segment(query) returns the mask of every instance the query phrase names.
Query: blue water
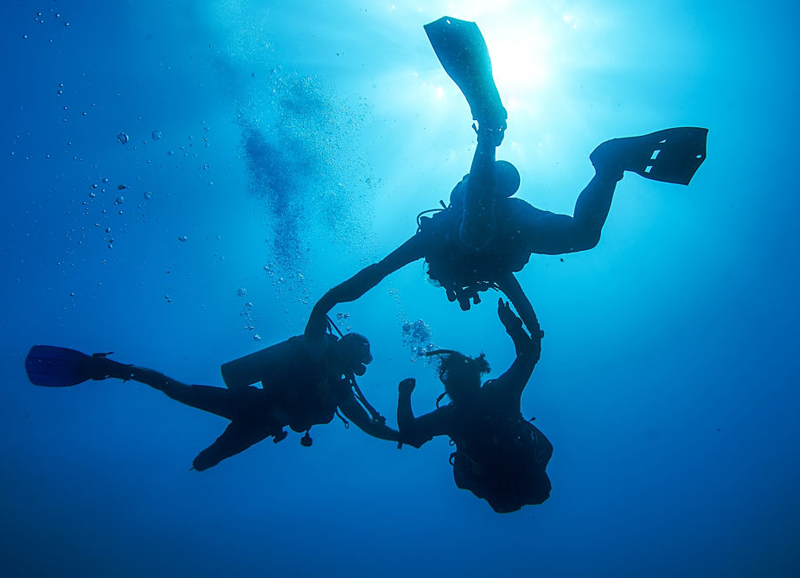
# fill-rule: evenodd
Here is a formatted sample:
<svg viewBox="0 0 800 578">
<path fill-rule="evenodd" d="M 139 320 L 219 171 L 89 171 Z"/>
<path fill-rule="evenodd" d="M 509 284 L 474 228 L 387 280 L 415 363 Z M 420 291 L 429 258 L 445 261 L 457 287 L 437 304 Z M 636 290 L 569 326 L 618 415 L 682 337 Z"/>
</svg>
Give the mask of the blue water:
<svg viewBox="0 0 800 578">
<path fill-rule="evenodd" d="M 795 3 L 663 2 L 355 2 L 11 0 L 2 19 L 0 166 L 2 172 L 0 422 L 0 557 L 3 577 L 346 576 L 738 577 L 800 575 L 800 472 L 797 237 L 798 42 Z M 436 206 L 468 169 L 475 143 L 466 102 L 438 64 L 421 26 L 445 14 L 479 22 L 492 54 L 498 84 L 509 112 L 509 131 L 497 155 L 517 164 L 524 180 L 519 196 L 540 208 L 567 213 L 593 172 L 587 156 L 598 142 L 683 124 L 710 127 L 708 158 L 688 188 L 628 176 L 620 183 L 599 247 L 564 257 L 534 256 L 520 277 L 546 331 L 543 356 L 523 399 L 523 411 L 553 440 L 552 497 L 545 504 L 503 516 L 453 483 L 446 439 L 402 450 L 336 422 L 314 428 L 314 447 L 302 448 L 295 433 L 278 446 L 266 441 L 204 473 L 189 471 L 192 458 L 220 434 L 226 421 L 180 405 L 144 385 L 109 381 L 56 390 L 30 386 L 23 371 L 24 355 L 34 342 L 68 346 L 159 369 L 186 382 L 221 385 L 220 364 L 300 332 L 315 300 L 327 289 L 393 249 L 414 232 L 417 212 Z M 415 409 L 428 411 L 442 388 L 430 366 L 415 360 L 402 326 L 423 319 L 436 346 L 486 354 L 498 376 L 514 356 L 489 298 L 467 314 L 448 302 L 417 262 L 390 277 L 358 302 L 336 308 L 343 325 L 371 338 L 375 360 L 361 383 L 370 400 L 393 421 L 398 381 L 416 376 Z"/>
</svg>

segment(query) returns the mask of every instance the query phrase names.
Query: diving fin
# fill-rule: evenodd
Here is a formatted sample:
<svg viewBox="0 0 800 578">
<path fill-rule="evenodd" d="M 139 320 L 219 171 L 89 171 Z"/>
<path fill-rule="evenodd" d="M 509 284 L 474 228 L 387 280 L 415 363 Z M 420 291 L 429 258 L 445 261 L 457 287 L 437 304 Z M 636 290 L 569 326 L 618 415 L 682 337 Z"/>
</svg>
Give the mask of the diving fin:
<svg viewBox="0 0 800 578">
<path fill-rule="evenodd" d="M 25 360 L 25 368 L 29 379 L 34 385 L 50 387 L 66 387 L 76 385 L 90 379 L 103 379 L 109 375 L 103 371 L 105 357 L 101 354 L 90 356 L 75 350 L 60 347 L 43 345 L 34 345 Z"/>
<path fill-rule="evenodd" d="M 474 119 L 488 128 L 505 128 L 507 113 L 502 104 L 501 99 L 493 78 L 491 60 L 486 43 L 477 25 L 473 22 L 465 21 L 445 16 L 424 26 L 430 42 L 443 68 L 463 93 L 470 107 Z"/>
<path fill-rule="evenodd" d="M 589 157 L 596 168 L 623 171 L 631 171 L 651 180 L 687 185 L 705 159 L 708 129 L 696 127 L 677 127 L 663 130 L 641 136 L 615 139 L 601 143 Z"/>
</svg>

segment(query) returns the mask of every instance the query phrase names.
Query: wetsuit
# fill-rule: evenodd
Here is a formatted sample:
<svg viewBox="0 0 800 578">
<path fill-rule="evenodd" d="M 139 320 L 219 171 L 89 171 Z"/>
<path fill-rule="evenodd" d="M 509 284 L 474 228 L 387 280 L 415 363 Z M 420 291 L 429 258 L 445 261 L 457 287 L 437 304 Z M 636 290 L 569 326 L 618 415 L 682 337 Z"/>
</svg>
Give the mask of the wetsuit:
<svg viewBox="0 0 800 578">
<path fill-rule="evenodd" d="M 378 420 L 372 419 L 355 398 L 350 379 L 342 374 L 342 366 L 334 346 L 337 340 L 334 336 L 324 334 L 322 340 L 311 340 L 303 335 L 294 337 L 283 343 L 283 356 L 264 367 L 262 387 L 247 386 L 231 388 L 185 384 L 151 369 L 127 365 L 107 360 L 112 366 L 106 373 L 111 377 L 141 382 L 161 391 L 171 398 L 184 404 L 225 418 L 231 421 L 221 436 L 193 460 L 195 470 L 205 470 L 272 435 L 277 442 L 285 437 L 284 427 L 288 426 L 299 432 L 306 431 L 313 425 L 327 424 L 333 419 L 337 408 L 351 421 L 368 434 L 381 439 L 399 441 L 399 434 Z"/>
<path fill-rule="evenodd" d="M 419 417 L 414 417 L 411 405 L 411 391 L 402 389 L 398 401 L 398 422 L 402 438 L 418 446 L 439 435 L 448 435 L 458 448 L 452 457 L 455 481 L 460 488 L 469 489 L 477 496 L 487 500 L 497 512 L 512 512 L 527 504 L 540 504 L 549 497 L 551 485 L 545 469 L 552 453 L 552 445 L 538 429 L 523 418 L 520 409 L 521 395 L 539 358 L 542 333 L 538 330 L 533 338 L 526 333 L 518 319 L 505 325 L 515 344 L 517 356 L 511 367 L 501 377 L 486 382 L 476 394 L 467 399 L 460 399 Z"/>
<path fill-rule="evenodd" d="M 368 266 L 349 279 L 329 290 L 315 305 L 306 330 L 319 331 L 318 321 L 337 304 L 356 300 L 391 273 L 416 260 L 424 258 L 429 266 L 429 276 L 445 288 L 449 301 L 457 301 L 463 310 L 469 309 L 471 301 L 479 303 L 478 292 L 496 286 L 510 299 L 528 328 L 533 331 L 533 315 L 530 303 L 513 275 L 522 269 L 533 253 L 554 255 L 587 250 L 597 245 L 608 213 L 619 175 L 600 171 L 581 193 L 576 203 L 573 216 L 552 213 L 535 208 L 519 198 L 496 198 L 493 177 L 487 176 L 494 165 L 495 148 L 479 141 L 471 170 L 462 199 L 452 199 L 449 207 L 431 218 L 422 218 L 418 232 L 379 262 Z M 487 226 L 482 228 L 475 226 L 466 231 L 464 224 L 468 217 L 474 222 L 485 219 Z"/>
</svg>

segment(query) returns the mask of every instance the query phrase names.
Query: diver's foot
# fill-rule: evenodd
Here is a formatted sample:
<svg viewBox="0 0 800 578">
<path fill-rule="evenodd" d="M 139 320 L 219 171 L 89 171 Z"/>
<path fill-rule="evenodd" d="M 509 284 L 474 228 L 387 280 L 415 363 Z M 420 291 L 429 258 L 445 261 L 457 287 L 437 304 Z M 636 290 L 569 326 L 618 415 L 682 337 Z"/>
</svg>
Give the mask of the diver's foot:
<svg viewBox="0 0 800 578">
<path fill-rule="evenodd" d="M 277 444 L 278 443 L 286 438 L 288 434 L 285 430 L 281 430 L 281 431 L 273 435 L 273 443 Z"/>
<path fill-rule="evenodd" d="M 473 123 L 473 128 L 476 132 L 478 136 L 478 140 L 482 142 L 488 141 L 496 147 L 502 143 L 507 125 L 507 112 L 505 108 L 501 106 L 499 108 L 477 112 L 474 117 L 477 122 L 477 127 Z"/>
<path fill-rule="evenodd" d="M 504 139 L 505 126 L 498 127 L 490 124 L 490 128 L 486 128 L 486 125 L 479 123 L 478 127 L 473 123 L 473 128 L 477 134 L 479 143 L 483 143 L 487 142 L 495 147 L 499 147 Z"/>
<path fill-rule="evenodd" d="M 622 179 L 624 171 L 634 171 L 639 172 L 645 169 L 658 143 L 658 139 L 654 139 L 651 134 L 641 136 L 612 139 L 601 144 L 590 154 L 590 159 L 596 171 L 599 176 L 612 178 L 618 181 Z"/>
</svg>

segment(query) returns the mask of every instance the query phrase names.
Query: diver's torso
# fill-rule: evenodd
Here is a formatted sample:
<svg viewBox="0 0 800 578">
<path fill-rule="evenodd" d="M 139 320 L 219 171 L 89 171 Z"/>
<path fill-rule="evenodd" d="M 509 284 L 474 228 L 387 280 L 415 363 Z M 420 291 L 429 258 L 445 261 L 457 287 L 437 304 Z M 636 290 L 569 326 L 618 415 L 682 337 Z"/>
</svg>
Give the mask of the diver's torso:
<svg viewBox="0 0 800 578">
<path fill-rule="evenodd" d="M 484 385 L 477 399 L 468 404 L 453 403 L 452 432 L 450 436 L 460 451 L 465 451 L 475 459 L 484 463 L 499 463 L 511 459 L 517 459 L 531 453 L 531 434 L 528 422 L 522 417 L 519 407 L 519 400 Z"/>
<path fill-rule="evenodd" d="M 465 288 L 495 282 L 504 274 L 521 271 L 528 261 L 531 253 L 524 247 L 519 230 L 513 219 L 513 206 L 509 199 L 501 199 L 496 206 L 496 232 L 488 245 L 480 251 L 469 251 L 462 246 L 458 238 L 458 230 L 461 219 L 460 211 L 452 207 L 442 211 L 430 218 L 423 218 L 421 222 L 421 233 L 427 237 L 425 257 L 429 267 L 429 276 L 447 289 Z"/>
<path fill-rule="evenodd" d="M 329 423 L 334 417 L 337 407 L 344 397 L 350 394 L 350 383 L 331 369 L 333 361 L 335 337 L 326 334 L 325 339 L 329 340 L 324 357 L 316 360 L 309 351 L 304 336 L 300 335 L 290 339 L 292 353 L 265 374 L 265 378 L 262 384 L 266 398 L 266 404 L 278 406 L 287 416 L 290 428 L 299 432 L 308 430 L 311 426 Z"/>
</svg>

